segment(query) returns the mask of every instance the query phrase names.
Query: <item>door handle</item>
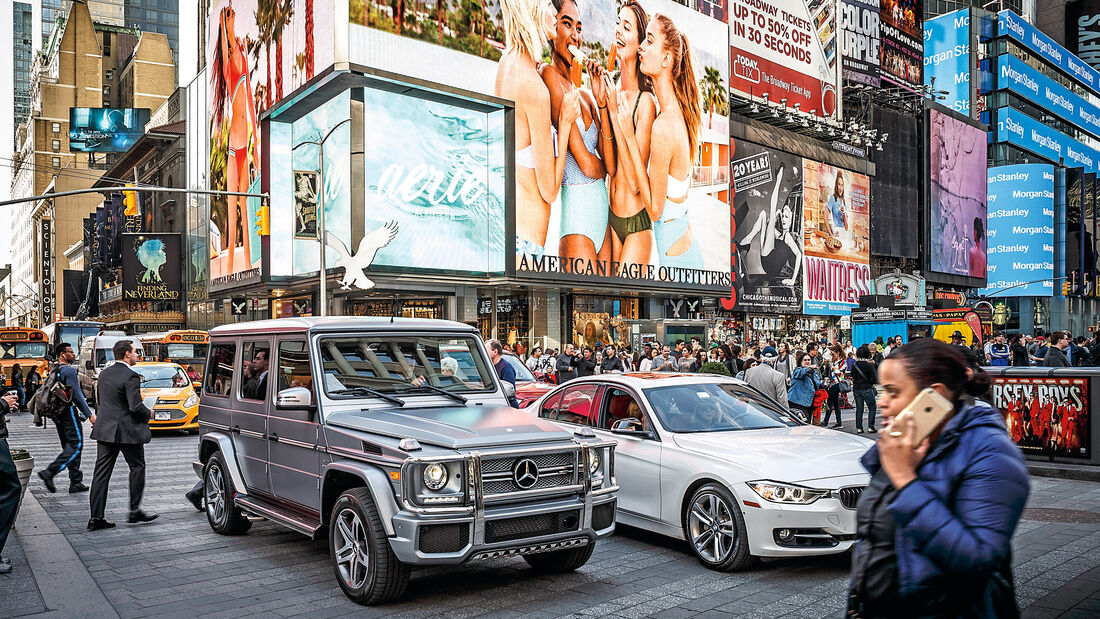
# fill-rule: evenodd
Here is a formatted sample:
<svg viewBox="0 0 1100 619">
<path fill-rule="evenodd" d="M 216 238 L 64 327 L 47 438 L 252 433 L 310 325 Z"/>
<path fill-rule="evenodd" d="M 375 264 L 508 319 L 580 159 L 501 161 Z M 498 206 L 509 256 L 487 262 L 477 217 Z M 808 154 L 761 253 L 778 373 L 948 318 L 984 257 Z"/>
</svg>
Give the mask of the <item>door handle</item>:
<svg viewBox="0 0 1100 619">
<path fill-rule="evenodd" d="M 279 439 L 279 437 L 277 433 L 272 433 L 267 436 L 268 440 L 277 442 Z"/>
</svg>

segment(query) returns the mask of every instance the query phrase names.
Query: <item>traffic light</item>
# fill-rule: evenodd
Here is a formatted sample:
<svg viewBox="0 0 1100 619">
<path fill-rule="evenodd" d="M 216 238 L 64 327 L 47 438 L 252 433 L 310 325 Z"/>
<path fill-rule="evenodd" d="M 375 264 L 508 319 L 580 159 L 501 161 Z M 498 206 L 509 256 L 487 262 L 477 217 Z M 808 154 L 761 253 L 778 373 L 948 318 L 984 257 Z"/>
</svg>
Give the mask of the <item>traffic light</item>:
<svg viewBox="0 0 1100 619">
<path fill-rule="evenodd" d="M 1069 281 L 1065 281 L 1063 282 L 1062 291 L 1062 296 L 1069 296 L 1071 287 L 1071 285 Z"/>
</svg>

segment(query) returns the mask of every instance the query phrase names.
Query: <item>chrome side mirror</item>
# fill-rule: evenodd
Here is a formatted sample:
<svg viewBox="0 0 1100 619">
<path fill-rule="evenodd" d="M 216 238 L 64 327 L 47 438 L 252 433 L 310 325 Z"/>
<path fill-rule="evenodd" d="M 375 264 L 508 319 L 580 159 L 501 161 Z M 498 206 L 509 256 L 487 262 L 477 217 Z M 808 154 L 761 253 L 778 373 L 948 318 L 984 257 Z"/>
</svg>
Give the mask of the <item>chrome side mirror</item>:
<svg viewBox="0 0 1100 619">
<path fill-rule="evenodd" d="M 282 410 L 312 410 L 315 408 L 312 400 L 312 394 L 309 389 L 302 387 L 292 387 L 278 392 L 276 399 L 276 408 Z"/>
<path fill-rule="evenodd" d="M 501 380 L 501 382 L 503 391 L 505 396 L 508 400 L 514 399 L 516 396 L 516 390 L 515 385 L 509 382 Z"/>
</svg>

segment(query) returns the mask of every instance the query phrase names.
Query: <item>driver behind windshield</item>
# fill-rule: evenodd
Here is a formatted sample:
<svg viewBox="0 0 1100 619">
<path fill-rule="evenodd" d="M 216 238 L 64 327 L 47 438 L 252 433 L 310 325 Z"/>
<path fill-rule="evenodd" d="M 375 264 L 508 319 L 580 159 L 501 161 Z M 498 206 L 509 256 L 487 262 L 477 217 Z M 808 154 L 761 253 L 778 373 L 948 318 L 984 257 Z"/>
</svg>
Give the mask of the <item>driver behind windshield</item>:
<svg viewBox="0 0 1100 619">
<path fill-rule="evenodd" d="M 699 405 L 697 406 L 695 415 L 696 421 L 696 425 L 698 429 L 711 429 L 717 427 L 721 422 L 723 418 L 723 413 L 721 404 L 717 398 L 711 397 L 709 398 L 701 398 Z"/>
</svg>

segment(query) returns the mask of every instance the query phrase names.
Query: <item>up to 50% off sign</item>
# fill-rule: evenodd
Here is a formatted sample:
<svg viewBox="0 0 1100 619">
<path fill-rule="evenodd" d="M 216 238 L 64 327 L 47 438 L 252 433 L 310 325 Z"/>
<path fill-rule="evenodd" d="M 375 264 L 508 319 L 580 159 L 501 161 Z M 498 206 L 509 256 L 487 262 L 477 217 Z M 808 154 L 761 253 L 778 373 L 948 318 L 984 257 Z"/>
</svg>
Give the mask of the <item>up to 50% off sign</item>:
<svg viewBox="0 0 1100 619">
<path fill-rule="evenodd" d="M 771 5 L 761 0 L 744 0 L 744 4 L 735 4 L 732 8 L 732 16 L 731 20 L 734 36 L 764 47 L 806 64 L 811 63 L 810 45 L 813 39 L 811 34 L 813 30 L 811 23 L 807 20 Z"/>
</svg>

